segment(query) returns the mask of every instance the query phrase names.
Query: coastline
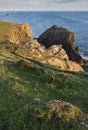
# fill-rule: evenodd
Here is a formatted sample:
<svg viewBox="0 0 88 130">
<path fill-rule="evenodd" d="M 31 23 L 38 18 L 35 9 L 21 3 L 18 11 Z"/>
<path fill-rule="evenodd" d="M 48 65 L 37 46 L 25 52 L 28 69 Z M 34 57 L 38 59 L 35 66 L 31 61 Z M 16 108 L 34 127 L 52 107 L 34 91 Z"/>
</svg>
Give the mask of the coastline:
<svg viewBox="0 0 88 130">
<path fill-rule="evenodd" d="M 88 39 L 86 35 L 88 33 L 87 30 L 87 12 L 85 13 L 86 12 L 81 13 L 83 12 L 63 12 L 65 11 L 61 12 L 48 12 L 48 13 L 44 11 L 45 12 L 38 11 L 38 15 L 36 11 L 33 11 L 33 13 L 29 11 L 28 12 L 22 11 L 23 12 L 19 12 L 15 11 L 17 12 L 10 11 L 10 15 L 5 16 L 6 13 L 3 14 L 3 13 L 4 12 L 0 13 L 0 19 L 3 21 L 7 21 L 11 22 L 22 23 L 27 22 L 32 29 L 33 31 L 33 37 L 37 37 L 48 28 L 54 24 L 58 24 L 56 25 L 68 28 L 74 32 L 75 32 L 76 36 L 76 45 L 80 47 L 79 48 L 82 55 L 83 52 L 84 55 L 88 57 L 87 52 L 88 52 L 87 47 L 88 49 L 87 43 Z M 50 15 L 50 19 L 49 21 L 49 17 Z M 47 20 L 44 20 L 45 19 Z"/>
<path fill-rule="evenodd" d="M 85 72 L 81 66 L 82 64 L 87 65 L 87 61 L 82 58 L 75 44 L 75 33 L 65 28 L 56 26 L 58 25 L 53 25 L 40 35 L 37 39 L 33 37 L 31 27 L 26 23 L 22 23 L 20 24 L 8 22 L 0 22 L 0 42 L 1 40 L 0 47 L 0 90 L 1 88 L 0 95 L 0 103 L 1 101 L 0 110 L 1 115 L 0 120 L 0 130 L 6 129 L 7 130 L 21 130 L 28 129 L 35 130 L 40 130 L 44 129 L 49 130 L 56 130 L 60 129 L 63 130 L 67 129 L 68 130 L 74 129 L 80 130 L 84 130 L 88 128 L 88 104 L 87 100 L 88 96 L 88 73 Z"/>
</svg>

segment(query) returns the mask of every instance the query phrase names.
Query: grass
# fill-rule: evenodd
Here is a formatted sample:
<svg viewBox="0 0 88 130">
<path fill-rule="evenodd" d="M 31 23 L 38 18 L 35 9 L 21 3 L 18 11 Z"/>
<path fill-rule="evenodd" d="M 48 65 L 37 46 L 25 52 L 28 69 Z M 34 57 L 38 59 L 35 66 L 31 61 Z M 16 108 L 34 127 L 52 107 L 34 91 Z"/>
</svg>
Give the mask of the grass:
<svg viewBox="0 0 88 130">
<path fill-rule="evenodd" d="M 27 34 L 25 31 L 26 28 L 27 30 L 27 26 L 24 22 L 24 24 L 20 24 L 8 22 L 0 21 L 0 42 L 10 42 L 17 43 L 17 40 L 19 44 L 20 43 L 26 42 L 32 37 L 31 34 L 31 30 L 29 29 L 30 34 Z"/>
<path fill-rule="evenodd" d="M 88 121 L 86 117 L 88 113 L 88 74 L 86 73 L 78 73 L 65 71 L 61 71 L 51 66 L 46 65 L 41 63 L 37 61 L 27 61 L 18 56 L 15 55 L 10 53 L 9 51 L 5 49 L 7 45 L 7 44 L 0 44 L 0 130 L 59 130 L 85 130 L 85 127 L 81 126 L 79 122 L 83 120 L 87 123 Z M 68 114 L 68 109 L 66 109 L 65 113 L 62 111 L 64 114 L 61 115 L 61 118 L 57 117 L 58 113 L 56 108 L 55 111 L 51 111 L 51 107 L 48 108 L 47 105 L 51 101 L 53 102 L 54 100 L 58 101 L 59 100 L 63 101 L 68 102 L 76 106 L 73 110 L 76 111 L 73 113 L 76 113 L 81 111 L 85 112 L 83 113 L 81 112 L 78 116 L 75 115 L 75 116 L 71 118 L 67 116 Z M 35 98 L 39 98 L 41 102 L 34 101 Z M 51 112 L 51 117 L 49 120 L 48 116 Z M 8 46 L 13 46 L 9 43 Z M 24 63 L 27 62 L 27 64 Z M 80 118 L 78 118 L 79 115 Z M 62 120 L 65 119 L 64 121 Z"/>
</svg>

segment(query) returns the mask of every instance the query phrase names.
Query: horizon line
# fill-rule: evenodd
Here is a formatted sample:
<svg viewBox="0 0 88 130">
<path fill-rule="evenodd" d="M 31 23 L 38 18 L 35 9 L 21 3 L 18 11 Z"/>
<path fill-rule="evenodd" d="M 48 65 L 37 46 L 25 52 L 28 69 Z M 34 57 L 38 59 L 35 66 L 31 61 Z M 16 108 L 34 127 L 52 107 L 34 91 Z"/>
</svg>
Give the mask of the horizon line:
<svg viewBox="0 0 88 130">
<path fill-rule="evenodd" d="M 62 12 L 66 11 L 67 12 L 71 11 L 74 12 L 72 11 L 76 12 L 74 11 L 78 12 L 82 12 L 80 11 L 85 12 L 87 12 L 88 10 L 1 10 L 0 11 L 15 11 L 13 12 L 18 11 L 22 12 L 20 11 L 24 12 L 23 11 L 27 12 L 28 11 L 33 12 L 31 11 L 36 12 L 41 12 L 39 11 L 44 12 L 42 11 L 46 12 L 47 11 L 47 12 L 52 11 L 56 12 L 61 11 Z"/>
</svg>

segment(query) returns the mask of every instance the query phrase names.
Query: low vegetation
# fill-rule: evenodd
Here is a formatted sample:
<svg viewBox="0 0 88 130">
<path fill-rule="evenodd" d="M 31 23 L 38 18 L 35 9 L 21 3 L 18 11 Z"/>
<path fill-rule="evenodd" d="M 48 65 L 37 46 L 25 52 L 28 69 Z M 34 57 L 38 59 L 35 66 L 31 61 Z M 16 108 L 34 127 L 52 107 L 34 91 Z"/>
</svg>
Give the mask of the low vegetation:
<svg viewBox="0 0 88 130">
<path fill-rule="evenodd" d="M 4 44 L 0 44 L 0 130 L 85 130 L 88 128 L 87 123 L 88 125 L 88 73 L 78 73 L 66 71 L 62 71 L 46 64 L 42 64 L 41 62 L 34 60 L 25 59 L 15 54 L 10 52 L 9 47 L 11 48 L 13 44 L 8 44 L 2 43 Z"/>
</svg>

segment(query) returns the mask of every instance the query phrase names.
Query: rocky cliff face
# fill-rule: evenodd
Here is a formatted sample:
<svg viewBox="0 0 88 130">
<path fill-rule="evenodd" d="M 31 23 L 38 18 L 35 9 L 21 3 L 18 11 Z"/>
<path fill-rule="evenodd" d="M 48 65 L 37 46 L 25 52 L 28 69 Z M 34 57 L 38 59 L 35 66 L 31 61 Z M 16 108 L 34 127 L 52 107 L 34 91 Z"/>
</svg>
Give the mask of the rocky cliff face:
<svg viewBox="0 0 88 130">
<path fill-rule="evenodd" d="M 66 53 L 66 52 L 62 47 L 61 45 L 54 45 L 51 47 L 47 49 L 45 49 L 45 47 L 43 45 L 39 44 L 37 40 L 32 39 L 23 46 L 20 46 L 15 52 L 16 54 L 21 56 L 27 59 L 29 59 L 36 60 L 48 65 L 51 65 L 58 68 L 62 70 L 74 71 L 79 72 L 83 72 L 83 70 L 81 66 L 77 63 L 73 62 L 74 61 L 69 60 L 69 58 Z M 26 62 L 25 64 L 27 65 Z"/>
<path fill-rule="evenodd" d="M 56 26 L 58 25 L 53 25 L 52 27 L 47 30 L 42 34 L 39 36 L 38 41 L 42 44 L 47 48 L 48 48 L 53 45 L 62 45 L 62 46 L 66 52 L 69 57 L 70 60 L 75 61 L 79 63 L 81 62 L 82 58 L 79 53 L 78 51 L 78 47 L 75 46 L 75 36 L 74 32 L 72 32 L 67 29 L 60 27 Z"/>
<path fill-rule="evenodd" d="M 30 28 L 27 23 L 21 24 L 12 23 L 8 22 L 0 22 L 0 42 L 10 42 L 19 44 L 24 43 L 28 41 L 32 38 L 32 32 Z"/>
<path fill-rule="evenodd" d="M 32 59 L 33 60 L 37 60 L 45 64 L 51 65 L 56 67 L 62 70 L 79 71 L 83 71 L 82 67 L 78 64 L 72 61 L 76 61 L 79 62 L 81 57 L 80 56 L 78 53 L 77 49 L 75 46 L 74 41 L 75 43 L 75 38 L 74 33 L 64 28 L 58 27 L 55 25 L 53 26 L 42 34 L 38 39 L 38 42 L 37 39 L 33 39 L 32 34 L 32 32 L 30 28 L 27 23 L 21 24 L 12 23 L 6 22 L 0 22 L 0 42 L 8 42 L 17 43 L 12 47 L 10 48 L 6 47 L 11 53 L 16 54 L 24 58 Z M 19 45 L 20 43 L 20 47 Z M 24 43 L 26 44 L 23 44 Z M 41 43 L 43 44 L 40 44 Z"/>
</svg>

